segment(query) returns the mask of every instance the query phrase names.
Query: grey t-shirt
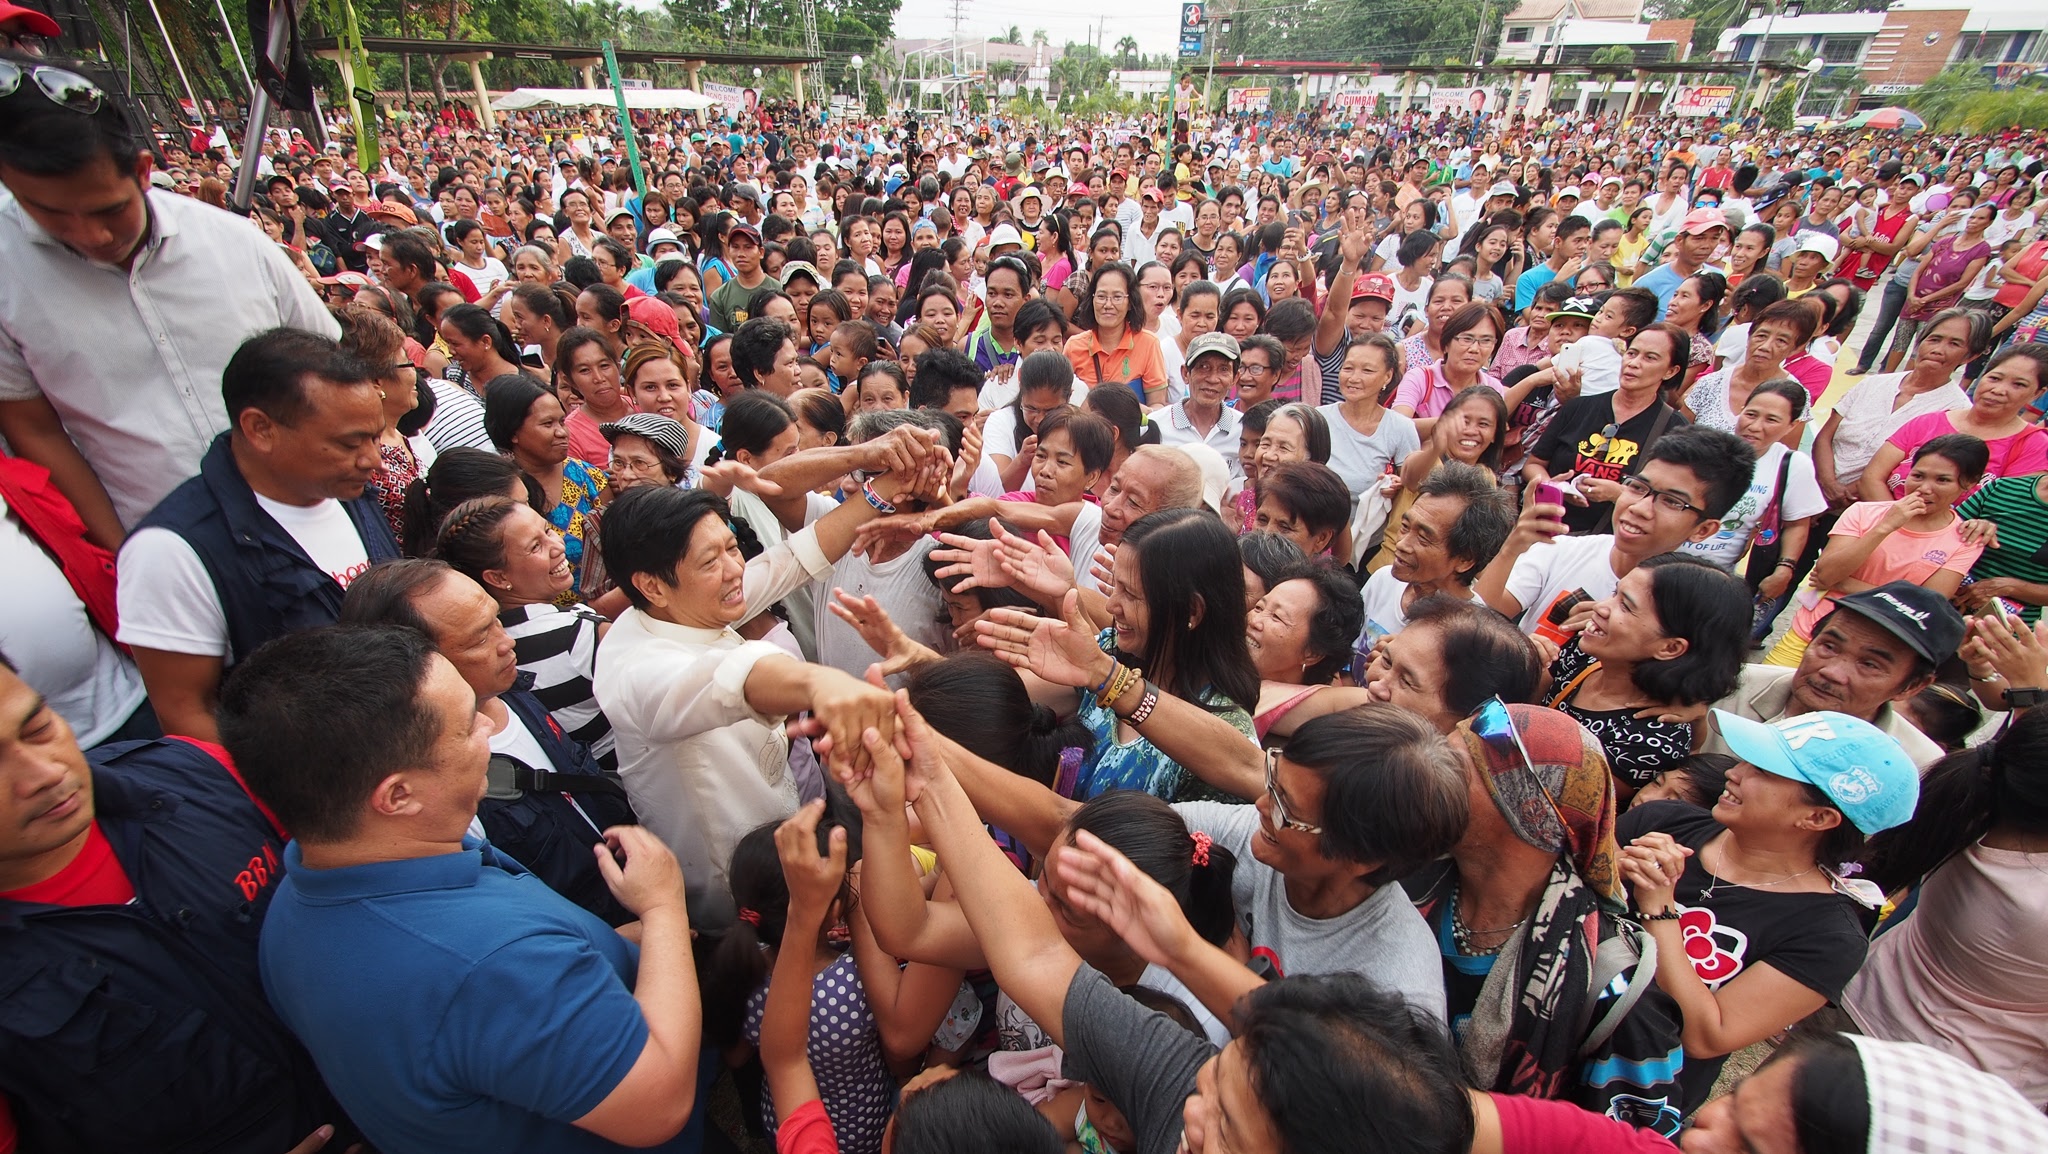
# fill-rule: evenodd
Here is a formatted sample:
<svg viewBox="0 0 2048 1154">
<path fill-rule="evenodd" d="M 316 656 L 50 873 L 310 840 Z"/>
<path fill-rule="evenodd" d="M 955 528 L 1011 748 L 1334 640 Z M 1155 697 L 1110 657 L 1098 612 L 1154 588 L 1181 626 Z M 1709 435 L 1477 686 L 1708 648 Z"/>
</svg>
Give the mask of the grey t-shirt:
<svg viewBox="0 0 2048 1154">
<path fill-rule="evenodd" d="M 1329 424 L 1331 443 L 1330 468 L 1336 472 L 1355 496 L 1378 481 L 1390 463 L 1396 468 L 1421 445 L 1414 420 L 1390 409 L 1384 410 L 1375 432 L 1370 437 L 1360 433 L 1342 416 L 1340 403 L 1319 407 Z"/>
<path fill-rule="evenodd" d="M 1062 1012 L 1065 1045 L 1062 1076 L 1097 1087 L 1124 1113 L 1138 1141 L 1138 1154 L 1174 1154 L 1182 1136 L 1184 1103 L 1195 1090 L 1198 1069 L 1217 1052 L 1216 1047 L 1158 1011 L 1146 1008 L 1116 988 L 1102 973 L 1082 963 L 1069 985 Z"/>
<path fill-rule="evenodd" d="M 1270 979 L 1288 975 L 1355 973 L 1400 996 L 1410 1007 L 1434 1021 L 1445 1017 L 1445 996 L 1440 952 L 1430 930 L 1396 883 L 1381 888 L 1359 906 L 1335 918 L 1313 919 L 1296 912 L 1287 901 L 1283 875 L 1252 858 L 1251 841 L 1260 828 L 1256 806 L 1210 802 L 1187 802 L 1174 806 L 1191 830 L 1204 832 L 1238 858 L 1233 887 L 1237 915 L 1253 949 L 1252 968 Z"/>
</svg>

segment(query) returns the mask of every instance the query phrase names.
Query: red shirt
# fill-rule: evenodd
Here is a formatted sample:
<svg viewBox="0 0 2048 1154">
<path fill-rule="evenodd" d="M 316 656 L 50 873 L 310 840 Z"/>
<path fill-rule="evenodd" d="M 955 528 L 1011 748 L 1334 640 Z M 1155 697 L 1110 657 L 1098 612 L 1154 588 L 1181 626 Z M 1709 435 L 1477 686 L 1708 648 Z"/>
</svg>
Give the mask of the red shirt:
<svg viewBox="0 0 2048 1154">
<path fill-rule="evenodd" d="M 813 1099 L 804 1103 L 780 1121 L 777 1129 L 776 1144 L 777 1154 L 838 1154 L 836 1135 L 820 1100 Z"/>
<path fill-rule="evenodd" d="M 1677 1154 L 1678 1147 L 1654 1131 L 1638 1129 L 1626 1123 L 1587 1111 L 1567 1102 L 1493 1093 L 1489 1095 L 1499 1115 L 1502 1154 Z"/>
<path fill-rule="evenodd" d="M 74 859 L 49 879 L 17 890 L 0 893 L 0 897 L 22 902 L 72 907 L 92 905 L 126 905 L 136 897 L 132 885 L 97 821 L 90 825 L 85 845 Z"/>
</svg>

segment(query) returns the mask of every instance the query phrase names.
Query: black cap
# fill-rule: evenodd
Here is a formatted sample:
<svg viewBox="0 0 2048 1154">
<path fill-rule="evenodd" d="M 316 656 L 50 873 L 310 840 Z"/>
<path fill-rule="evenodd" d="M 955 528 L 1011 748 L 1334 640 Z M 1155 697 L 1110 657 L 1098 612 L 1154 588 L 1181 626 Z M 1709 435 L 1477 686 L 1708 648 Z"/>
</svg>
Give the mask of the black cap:
<svg viewBox="0 0 2048 1154">
<path fill-rule="evenodd" d="M 1897 179 L 1904 171 L 1903 164 L 1897 160 L 1889 160 L 1878 166 L 1877 175 L 1880 179 Z"/>
<path fill-rule="evenodd" d="M 1939 593 L 1905 581 L 1895 581 L 1875 588 L 1841 597 L 1836 600 L 1836 608 L 1854 612 L 1881 626 L 1905 642 L 1920 656 L 1936 666 L 1955 655 L 1965 636 L 1966 626 L 1962 615 Z"/>
</svg>

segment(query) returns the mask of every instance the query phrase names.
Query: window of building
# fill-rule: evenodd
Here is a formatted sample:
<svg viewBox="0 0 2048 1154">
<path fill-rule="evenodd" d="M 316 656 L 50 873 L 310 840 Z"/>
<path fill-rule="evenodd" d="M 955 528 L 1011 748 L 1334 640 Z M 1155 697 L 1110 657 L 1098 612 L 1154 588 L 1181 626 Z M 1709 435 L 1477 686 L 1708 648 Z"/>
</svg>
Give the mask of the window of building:
<svg viewBox="0 0 2048 1154">
<path fill-rule="evenodd" d="M 1527 26 L 1518 26 L 1507 29 L 1506 39 L 1508 43 L 1530 43 L 1532 30 Z"/>
</svg>

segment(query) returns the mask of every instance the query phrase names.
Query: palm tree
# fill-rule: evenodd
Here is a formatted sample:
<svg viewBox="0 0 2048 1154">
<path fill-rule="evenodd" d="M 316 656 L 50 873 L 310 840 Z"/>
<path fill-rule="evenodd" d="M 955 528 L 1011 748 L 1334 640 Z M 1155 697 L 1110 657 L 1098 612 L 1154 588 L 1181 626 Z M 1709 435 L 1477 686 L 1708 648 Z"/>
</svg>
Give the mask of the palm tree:
<svg viewBox="0 0 2048 1154">
<path fill-rule="evenodd" d="M 1132 67 L 1131 60 L 1138 50 L 1138 43 L 1132 35 L 1125 35 L 1116 42 L 1115 49 L 1127 68 Z"/>
<path fill-rule="evenodd" d="M 1049 45 L 1049 37 L 1045 29 L 1040 28 L 1032 30 L 1031 39 L 1032 46 L 1044 46 Z"/>
<path fill-rule="evenodd" d="M 1004 34 L 994 38 L 994 42 L 1017 45 L 1022 43 L 1022 36 L 1018 26 L 1012 24 Z"/>
<path fill-rule="evenodd" d="M 1634 53 L 1629 47 L 1622 45 L 1610 45 L 1599 49 L 1591 56 L 1590 63 L 1597 65 L 1622 65 L 1634 63 Z M 1603 108 L 1611 93 L 1618 74 L 1610 72 L 1605 76 L 1601 93 Z"/>
</svg>

